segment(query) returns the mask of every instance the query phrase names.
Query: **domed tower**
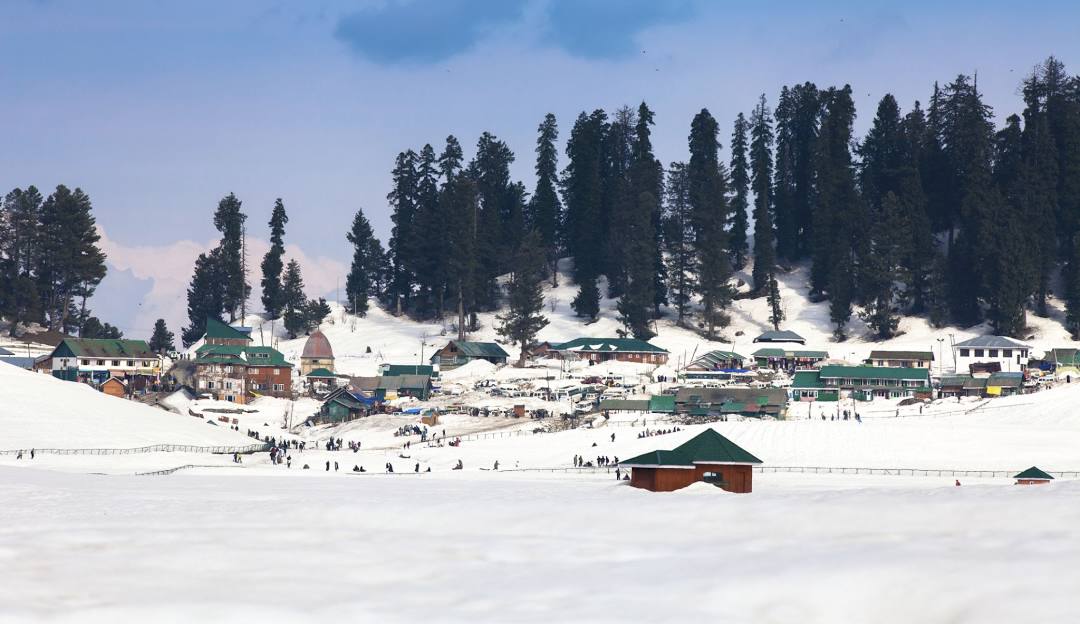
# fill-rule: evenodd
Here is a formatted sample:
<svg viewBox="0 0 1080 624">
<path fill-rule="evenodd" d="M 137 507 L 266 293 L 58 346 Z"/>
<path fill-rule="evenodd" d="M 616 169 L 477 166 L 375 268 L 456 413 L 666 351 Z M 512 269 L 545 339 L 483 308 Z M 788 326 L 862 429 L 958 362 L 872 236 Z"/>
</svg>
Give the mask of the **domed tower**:
<svg viewBox="0 0 1080 624">
<path fill-rule="evenodd" d="M 334 373 L 334 355 L 329 341 L 320 330 L 316 330 L 307 338 L 301 357 L 301 375 L 305 376 L 314 370 L 322 368 Z"/>
</svg>

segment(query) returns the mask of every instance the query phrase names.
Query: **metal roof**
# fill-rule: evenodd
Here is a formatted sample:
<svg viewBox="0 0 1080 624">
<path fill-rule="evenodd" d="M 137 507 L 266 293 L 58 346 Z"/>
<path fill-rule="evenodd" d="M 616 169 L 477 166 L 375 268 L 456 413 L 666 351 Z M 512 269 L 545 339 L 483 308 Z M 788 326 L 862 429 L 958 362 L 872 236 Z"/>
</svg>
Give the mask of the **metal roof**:
<svg viewBox="0 0 1080 624">
<path fill-rule="evenodd" d="M 452 344 L 456 346 L 458 351 L 467 357 L 485 357 L 508 358 L 509 354 L 499 345 L 493 342 L 452 341 L 451 341 L 447 346 Z"/>
<path fill-rule="evenodd" d="M 1055 477 L 1034 466 L 1028 469 L 1027 469 L 1016 475 L 1012 478 L 1019 479 L 1046 480 L 1053 480 Z"/>
<path fill-rule="evenodd" d="M 836 378 L 908 380 L 929 381 L 929 370 L 924 368 L 902 367 L 845 366 L 828 365 L 823 367 L 818 371 L 821 378 L 826 379 Z"/>
<path fill-rule="evenodd" d="M 243 364 L 249 366 L 261 366 L 292 367 L 292 364 L 286 361 L 282 353 L 271 347 L 228 345 L 212 345 L 204 344 L 196 350 L 196 364 L 201 360 L 228 361 L 235 364 Z"/>
<path fill-rule="evenodd" d="M 308 338 L 305 343 L 302 353 L 301 358 L 326 359 L 333 360 L 334 356 L 332 348 L 328 339 L 320 330 L 315 330 Z"/>
<path fill-rule="evenodd" d="M 810 350 L 800 350 L 786 349 L 775 347 L 765 347 L 754 352 L 753 357 L 793 358 L 824 359 L 829 356 L 826 351 Z"/>
<path fill-rule="evenodd" d="M 801 336 L 790 330 L 774 330 L 764 332 L 755 338 L 753 342 L 795 342 L 801 344 L 805 344 L 805 339 Z"/>
<path fill-rule="evenodd" d="M 668 353 L 668 351 L 643 340 L 631 338 L 596 338 L 582 337 L 551 347 L 555 350 L 560 351 L 593 352 Z"/>
<path fill-rule="evenodd" d="M 151 350 L 146 342 L 142 340 L 114 339 L 85 339 L 67 338 L 58 345 L 53 353 L 62 356 L 69 351 L 73 357 L 102 358 L 126 358 L 155 359 L 159 356 Z"/>
<path fill-rule="evenodd" d="M 649 452 L 624 461 L 619 464 L 633 466 L 683 466 L 688 467 L 698 463 L 731 464 L 762 464 L 762 461 L 710 427 L 671 451 L 660 450 Z"/>
<path fill-rule="evenodd" d="M 249 333 L 230 326 L 215 318 L 211 317 L 206 319 L 206 327 L 205 338 L 231 339 L 250 341 L 251 339 Z"/>
<path fill-rule="evenodd" d="M 700 356 L 691 362 L 687 367 L 700 367 L 709 370 L 714 370 L 717 366 L 726 364 L 734 359 L 740 362 L 747 359 L 736 353 L 730 351 L 714 350 Z"/>
<path fill-rule="evenodd" d="M 978 336 L 955 344 L 955 347 L 994 348 L 1019 348 L 1030 349 L 1030 346 L 1008 337 L 1000 336 Z"/>
<path fill-rule="evenodd" d="M 899 360 L 928 360 L 933 361 L 934 357 L 932 351 L 872 350 L 868 359 Z"/>
<path fill-rule="evenodd" d="M 414 375 L 421 375 L 434 376 L 434 367 L 430 365 L 416 365 L 390 364 L 385 366 L 382 376 L 391 377 L 409 374 Z"/>
</svg>

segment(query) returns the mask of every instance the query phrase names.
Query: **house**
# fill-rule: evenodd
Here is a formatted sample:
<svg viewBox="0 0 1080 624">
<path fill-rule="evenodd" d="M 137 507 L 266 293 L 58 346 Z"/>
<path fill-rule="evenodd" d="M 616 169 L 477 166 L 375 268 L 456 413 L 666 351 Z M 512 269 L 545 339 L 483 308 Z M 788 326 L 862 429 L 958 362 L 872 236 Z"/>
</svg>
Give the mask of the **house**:
<svg viewBox="0 0 1080 624">
<path fill-rule="evenodd" d="M 939 398 L 951 398 L 965 396 L 982 396 L 985 392 L 988 380 L 986 377 L 975 377 L 969 374 L 964 374 L 960 375 L 947 375 L 942 377 L 939 385 L 938 394 Z"/>
<path fill-rule="evenodd" d="M 857 400 L 872 400 L 876 398 L 897 398 L 920 397 L 929 398 L 932 392 L 931 388 L 929 370 L 924 368 L 914 368 L 863 366 L 844 366 L 828 365 L 814 371 L 800 371 L 795 373 L 790 391 L 793 400 L 804 401 L 812 400 L 833 401 L 848 395 Z"/>
<path fill-rule="evenodd" d="M 669 356 L 668 351 L 642 340 L 631 338 L 592 338 L 584 337 L 556 345 L 552 348 L 564 359 L 573 359 L 586 360 L 593 363 L 615 360 L 620 361 L 653 364 L 666 364 Z"/>
<path fill-rule="evenodd" d="M 1013 395 L 1022 393 L 1023 387 L 1024 374 L 1019 372 L 1000 372 L 993 373 L 986 379 L 985 396 L 992 397 Z"/>
<path fill-rule="evenodd" d="M 801 345 L 805 345 L 805 339 L 794 332 L 787 330 L 779 330 L 775 331 L 766 331 L 753 340 L 754 343 L 796 343 Z"/>
<path fill-rule="evenodd" d="M 1045 363 L 1050 364 L 1048 370 L 1053 371 L 1059 380 L 1063 378 L 1066 381 L 1071 383 L 1072 379 L 1080 377 L 1080 350 L 1073 348 L 1054 348 L 1045 353 L 1042 359 Z"/>
<path fill-rule="evenodd" d="M 304 375 L 304 377 L 310 392 L 314 395 L 324 393 L 335 390 L 338 386 L 339 377 L 332 372 L 324 368 L 317 368 Z"/>
<path fill-rule="evenodd" d="M 27 356 L 21 356 L 7 349 L 0 347 L 0 363 L 7 364 L 28 370 L 34 370 L 35 357 Z"/>
<path fill-rule="evenodd" d="M 123 377 L 138 391 L 160 379 L 162 364 L 160 356 L 152 351 L 144 340 L 110 339 L 88 339 L 64 338 L 49 355 L 51 374 L 59 379 L 91 383 L 98 386 L 111 377 Z"/>
<path fill-rule="evenodd" d="M 206 330 L 203 339 L 203 344 L 213 345 L 236 346 L 245 346 L 251 343 L 250 328 L 246 328 L 242 329 L 230 326 L 215 318 L 209 317 L 205 321 Z"/>
<path fill-rule="evenodd" d="M 727 491 L 735 493 L 752 493 L 752 467 L 762 461 L 714 430 L 707 429 L 673 450 L 657 450 L 620 462 L 620 466 L 631 469 L 630 485 L 655 492 L 666 492 L 678 490 L 697 482 L 711 483 Z"/>
<path fill-rule="evenodd" d="M 554 349 L 554 346 L 559 343 L 554 343 L 547 341 L 543 341 L 530 346 L 526 350 L 526 356 L 532 360 L 550 358 L 557 355 Z"/>
<path fill-rule="evenodd" d="M 773 347 L 766 347 L 758 350 L 752 354 L 756 364 L 760 368 L 769 368 L 775 370 L 786 370 L 790 371 L 813 368 L 817 364 L 828 358 L 828 353 L 824 351 L 810 350 L 796 350 Z"/>
<path fill-rule="evenodd" d="M 110 396 L 121 398 L 128 396 L 128 386 L 123 380 L 118 377 L 111 377 L 101 384 L 100 388 L 102 392 Z"/>
<path fill-rule="evenodd" d="M 869 365 L 878 367 L 931 368 L 934 359 L 932 351 L 873 350 L 866 361 Z"/>
<path fill-rule="evenodd" d="M 330 393 L 322 404 L 316 417 L 319 422 L 343 422 L 369 415 L 375 401 L 343 387 L 335 390 Z"/>
<path fill-rule="evenodd" d="M 199 395 L 208 394 L 216 399 L 244 404 L 253 396 L 271 396 L 281 398 L 292 398 L 292 366 L 279 351 L 271 347 L 259 347 L 247 345 L 205 343 L 197 349 L 194 361 L 196 390 Z"/>
<path fill-rule="evenodd" d="M 415 365 L 393 364 L 381 364 L 379 367 L 380 375 L 386 377 L 391 377 L 403 375 L 426 375 L 433 378 L 437 378 L 438 374 L 433 365 Z"/>
<path fill-rule="evenodd" d="M 1027 368 L 1031 347 L 1008 337 L 998 336 L 981 336 L 956 343 L 953 348 L 955 367 L 957 373 L 970 372 L 974 364 L 998 364 L 1000 372 L 1022 372 Z"/>
<path fill-rule="evenodd" d="M 698 378 L 715 376 L 715 373 L 727 373 L 744 370 L 744 363 L 746 358 L 736 353 L 728 351 L 716 350 L 700 356 L 687 365 L 684 370 L 687 378 Z"/>
<path fill-rule="evenodd" d="M 430 397 L 432 389 L 432 381 L 429 375 L 398 375 L 390 377 L 383 376 L 373 377 L 351 377 L 348 386 L 350 393 L 380 402 L 393 400 L 406 396 L 426 400 Z"/>
<path fill-rule="evenodd" d="M 319 329 L 310 334 L 305 343 L 300 359 L 302 376 L 306 376 L 316 369 L 324 369 L 331 373 L 334 373 L 334 355 L 329 341 Z"/>
<path fill-rule="evenodd" d="M 674 413 L 706 418 L 717 418 L 722 416 L 737 415 L 759 418 L 769 416 L 782 419 L 786 416 L 788 396 L 783 388 L 755 388 L 741 387 L 703 388 L 685 387 L 679 389 L 674 397 Z"/>
<path fill-rule="evenodd" d="M 484 360 L 496 364 L 506 364 L 509 354 L 495 342 L 451 341 L 446 345 L 434 353 L 430 359 L 431 365 L 437 365 L 441 369 L 447 370 L 459 367 L 473 360 Z"/>
<path fill-rule="evenodd" d="M 1045 485 L 1054 479 L 1054 477 L 1034 466 L 1014 476 L 1017 485 Z"/>
</svg>

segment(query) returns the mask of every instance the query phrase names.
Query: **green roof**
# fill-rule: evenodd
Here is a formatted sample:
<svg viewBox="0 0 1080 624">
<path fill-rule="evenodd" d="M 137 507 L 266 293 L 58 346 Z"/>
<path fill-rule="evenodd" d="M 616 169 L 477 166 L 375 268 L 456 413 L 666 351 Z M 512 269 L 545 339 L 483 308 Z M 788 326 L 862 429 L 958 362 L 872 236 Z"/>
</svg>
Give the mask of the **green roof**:
<svg viewBox="0 0 1080 624">
<path fill-rule="evenodd" d="M 236 339 L 240 340 L 251 341 L 251 337 L 247 334 L 226 324 L 219 320 L 211 317 L 206 319 L 206 331 L 204 337 L 208 338 L 227 339 Z"/>
<path fill-rule="evenodd" d="M 197 357 L 195 361 L 212 359 L 216 361 L 230 358 L 235 359 L 232 363 L 243 364 L 249 366 L 261 366 L 292 367 L 292 364 L 286 361 L 282 353 L 271 347 L 244 346 L 234 345 L 212 345 L 204 344 L 196 350 Z"/>
<path fill-rule="evenodd" d="M 54 350 L 54 356 L 62 356 L 70 353 L 72 357 L 105 358 L 158 358 L 157 354 L 152 352 L 145 340 L 111 339 L 87 339 L 65 338 Z"/>
<path fill-rule="evenodd" d="M 484 357 L 507 358 L 510 356 L 498 343 L 490 342 L 454 341 L 459 352 L 468 357 Z"/>
<path fill-rule="evenodd" d="M 605 410 L 638 411 L 648 411 L 650 407 L 650 400 L 609 399 L 607 400 L 602 400 L 598 409 Z"/>
<path fill-rule="evenodd" d="M 794 375 L 791 388 L 796 389 L 814 389 L 823 388 L 824 386 L 820 379 L 820 375 L 818 371 L 796 371 Z"/>
<path fill-rule="evenodd" d="M 668 351 L 642 340 L 631 338 L 596 338 L 582 337 L 551 347 L 555 350 L 563 351 L 608 352 L 633 352 L 668 353 Z"/>
<path fill-rule="evenodd" d="M 736 353 L 728 351 L 716 350 L 704 354 L 698 357 L 690 363 L 688 367 L 698 367 L 710 370 L 716 369 L 719 365 L 734 361 L 742 363 L 746 358 Z"/>
<path fill-rule="evenodd" d="M 692 467 L 695 463 L 740 464 L 759 464 L 763 462 L 713 429 L 707 429 L 671 451 L 657 450 L 620 462 L 624 465 L 635 466 L 681 466 Z"/>
<path fill-rule="evenodd" d="M 316 368 L 308 373 L 305 377 L 312 378 L 336 378 L 336 375 L 327 369 L 325 368 Z"/>
<path fill-rule="evenodd" d="M 386 366 L 382 375 L 388 377 L 404 375 L 423 375 L 434 376 L 434 367 L 430 365 L 412 365 L 390 364 Z"/>
<path fill-rule="evenodd" d="M 914 380 L 929 382 L 929 370 L 924 368 L 888 367 L 858 366 L 824 366 L 818 371 L 821 379 L 834 378 L 867 379 Z"/>
<path fill-rule="evenodd" d="M 793 358 L 824 359 L 828 357 L 827 351 L 809 350 L 787 350 L 775 347 L 768 347 L 759 349 L 753 353 L 753 357 Z"/>
<path fill-rule="evenodd" d="M 649 411 L 655 413 L 675 413 L 675 395 L 660 395 L 650 397 L 649 402 Z"/>
<path fill-rule="evenodd" d="M 1034 466 L 1014 476 L 1015 479 L 1026 479 L 1049 480 L 1053 480 L 1054 477 Z"/>
</svg>

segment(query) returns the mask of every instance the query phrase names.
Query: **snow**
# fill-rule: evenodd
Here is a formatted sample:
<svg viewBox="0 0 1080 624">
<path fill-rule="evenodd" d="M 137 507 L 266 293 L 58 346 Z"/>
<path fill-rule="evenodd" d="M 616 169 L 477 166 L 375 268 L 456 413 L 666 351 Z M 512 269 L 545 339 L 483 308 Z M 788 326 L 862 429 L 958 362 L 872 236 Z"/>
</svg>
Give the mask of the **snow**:
<svg viewBox="0 0 1080 624">
<path fill-rule="evenodd" d="M 86 385 L 59 380 L 48 375 L 26 371 L 0 362 L 0 450 L 43 448 L 130 448 L 161 444 L 178 444 L 208 446 L 244 446 L 252 443 L 251 439 L 227 428 L 208 424 L 204 420 L 177 414 L 124 399 L 108 396 Z"/>
<path fill-rule="evenodd" d="M 1028 488 L 990 482 L 963 486 L 897 478 L 884 487 L 855 487 L 843 479 L 784 475 L 760 476 L 753 495 L 728 495 L 706 485 L 660 496 L 597 478 L 555 479 L 500 473 L 335 476 L 316 478 L 229 478 L 242 471 L 217 474 L 181 473 L 168 477 L 103 477 L 0 468 L 0 497 L 13 503 L 0 508 L 0 552 L 10 573 L 0 588 L 0 619 L 71 621 L 185 621 L 572 622 L 704 621 L 755 622 L 1075 622 L 1080 614 L 1074 591 L 1080 584 L 1080 542 L 1074 530 L 1080 520 L 1080 482 Z"/>
</svg>

